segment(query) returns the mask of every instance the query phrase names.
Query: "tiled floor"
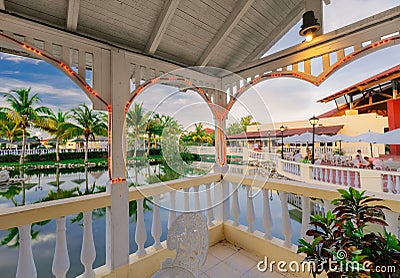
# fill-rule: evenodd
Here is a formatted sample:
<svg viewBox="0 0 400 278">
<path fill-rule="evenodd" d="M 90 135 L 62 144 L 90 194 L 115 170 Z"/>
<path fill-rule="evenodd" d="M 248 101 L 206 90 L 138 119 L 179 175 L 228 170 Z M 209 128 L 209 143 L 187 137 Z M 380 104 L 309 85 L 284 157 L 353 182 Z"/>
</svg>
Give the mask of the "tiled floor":
<svg viewBox="0 0 400 278">
<path fill-rule="evenodd" d="M 274 278 L 294 277 L 293 275 L 284 273 L 270 272 L 269 271 L 263 272 L 257 270 L 257 263 L 262 259 L 248 252 L 225 241 L 223 241 L 209 248 L 209 251 L 206 263 L 203 267 L 200 278 L 241 278 L 263 278 L 267 277 Z"/>
</svg>

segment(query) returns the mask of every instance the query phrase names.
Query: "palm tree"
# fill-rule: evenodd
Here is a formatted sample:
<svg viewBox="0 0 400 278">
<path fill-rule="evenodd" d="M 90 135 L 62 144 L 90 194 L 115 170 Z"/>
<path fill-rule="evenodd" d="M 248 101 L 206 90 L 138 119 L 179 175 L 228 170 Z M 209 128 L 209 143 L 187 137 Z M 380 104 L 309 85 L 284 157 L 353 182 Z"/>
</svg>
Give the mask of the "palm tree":
<svg viewBox="0 0 400 278">
<path fill-rule="evenodd" d="M 52 112 L 51 112 L 50 116 L 49 116 L 53 123 L 51 128 L 47 130 L 51 134 L 55 135 L 56 141 L 56 161 L 59 162 L 60 160 L 59 155 L 59 151 L 60 141 L 65 140 L 71 138 L 71 135 L 70 130 L 74 128 L 75 127 L 73 123 L 68 122 L 67 120 L 71 118 L 71 117 L 68 112 L 63 113 L 60 109 L 57 114 L 57 115 Z"/>
<path fill-rule="evenodd" d="M 5 138 L 10 142 L 12 142 L 22 136 L 22 130 L 18 125 L 6 118 L 7 119 L 0 120 L 0 137 Z"/>
<path fill-rule="evenodd" d="M 252 115 L 248 115 L 246 116 L 241 118 L 240 121 L 240 125 L 241 125 L 243 130 L 246 131 L 247 126 L 251 125 L 255 125 L 259 124 L 259 122 L 255 122 L 253 121 L 253 117 Z"/>
<path fill-rule="evenodd" d="M 21 129 L 22 133 L 22 148 L 20 158 L 20 164 L 24 164 L 26 142 L 27 128 L 34 126 L 42 128 L 48 128 L 51 124 L 47 116 L 52 112 L 49 108 L 42 106 L 37 106 L 40 102 L 40 97 L 39 99 L 38 94 L 30 95 L 30 88 L 26 89 L 22 89 L 14 90 L 8 93 L 3 93 L 4 96 L 7 102 L 8 102 L 12 108 L 6 107 L 0 109 L 7 114 L 7 118 L 12 121 Z"/>
<path fill-rule="evenodd" d="M 72 110 L 72 117 L 77 123 L 67 129 L 67 136 L 83 136 L 85 139 L 85 163 L 89 162 L 88 161 L 88 149 L 89 139 L 95 139 L 95 135 L 100 135 L 107 136 L 108 130 L 106 123 L 103 120 L 103 113 L 96 112 L 88 107 L 86 104 L 82 104 Z"/>
<path fill-rule="evenodd" d="M 146 129 L 147 124 L 149 120 L 150 114 L 149 112 L 145 113 L 144 109 L 142 108 L 142 104 L 140 104 L 134 103 L 134 105 L 133 109 L 128 112 L 126 116 L 126 124 L 128 129 L 133 127 L 134 137 L 134 157 L 136 157 L 137 153 L 139 137 L 140 133 Z"/>
</svg>

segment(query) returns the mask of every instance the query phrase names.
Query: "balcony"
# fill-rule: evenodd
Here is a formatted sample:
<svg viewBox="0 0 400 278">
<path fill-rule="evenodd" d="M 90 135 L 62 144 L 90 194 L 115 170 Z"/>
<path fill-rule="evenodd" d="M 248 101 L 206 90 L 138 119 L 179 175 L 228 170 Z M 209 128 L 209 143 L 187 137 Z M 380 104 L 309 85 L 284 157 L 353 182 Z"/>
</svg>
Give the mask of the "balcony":
<svg viewBox="0 0 400 278">
<path fill-rule="evenodd" d="M 268 174 L 255 167 L 232 166 L 227 174 L 209 174 L 204 176 L 148 185 L 130 189 L 128 201 L 137 201 L 136 230 L 130 240 L 138 245 L 137 251 L 126 258 L 126 263 L 110 270 L 110 263 L 124 254 L 108 252 L 110 243 L 107 241 L 106 264 L 93 270 L 93 263 L 96 257 L 92 226 L 92 211 L 105 207 L 108 214 L 112 205 L 113 196 L 109 192 L 6 209 L 0 212 L 0 231 L 18 226 L 19 234 L 19 252 L 17 277 L 33 277 L 31 273 L 36 273 L 30 233 L 32 223 L 52 219 L 56 220 L 56 241 L 55 250 L 45 250 L 54 253 L 52 267 L 53 274 L 57 277 L 64 277 L 70 267 L 66 225 L 66 216 L 83 212 L 83 236 L 80 260 L 85 269 L 81 277 L 149 277 L 160 268 L 160 264 L 165 258 L 174 256 L 173 252 L 167 249 L 164 242 L 160 242 L 162 231 L 160 207 L 168 206 L 168 228 L 180 210 L 202 210 L 207 217 L 210 243 L 210 258 L 203 270 L 204 277 L 216 270 L 217 264 L 222 263 L 229 265 L 230 261 L 217 257 L 218 261 L 211 262 L 224 244 L 235 247 L 240 254 L 244 253 L 253 258 L 245 272 L 238 270 L 243 275 L 255 273 L 256 261 L 265 257 L 270 261 L 301 262 L 304 257 L 295 253 L 297 249 L 295 244 L 298 236 L 304 236 L 312 213 L 321 214 L 332 207 L 329 201 L 339 196 L 335 188 L 348 185 L 367 190 L 367 192 L 383 199 L 383 203 L 393 210 L 384 212 L 389 225 L 388 230 L 397 235 L 399 230 L 398 223 L 400 208 L 400 201 L 396 193 L 373 190 L 380 187 L 379 181 L 390 179 L 396 181 L 398 173 L 381 171 L 370 172 L 360 169 L 339 170 L 334 167 L 314 166 L 285 161 L 279 161 L 277 170 L 293 180 L 268 178 Z M 292 224 L 289 210 L 294 208 L 301 209 L 301 223 L 296 228 Z M 143 203 L 145 198 L 157 204 L 153 206 L 151 219 L 145 221 Z M 114 223 L 121 216 L 117 214 L 109 214 L 106 222 Z M 148 234 L 145 230 L 151 230 L 153 246 L 147 246 Z M 259 275 L 277 275 L 281 277 L 289 274 L 290 272 L 264 273 Z M 291 272 L 297 277 L 310 277 L 308 272 Z M 112 233 L 110 225 L 106 223 L 106 234 Z M 271 205 L 272 192 L 277 197 L 274 201 L 275 207 Z M 241 190 L 245 191 L 244 199 L 238 196 Z M 129 232 L 116 229 L 114 232 L 123 234 Z M 126 245 L 126 242 L 113 242 L 117 245 Z M 278 215 L 279 221 L 272 221 Z M 378 186 L 372 187 L 375 182 Z"/>
</svg>

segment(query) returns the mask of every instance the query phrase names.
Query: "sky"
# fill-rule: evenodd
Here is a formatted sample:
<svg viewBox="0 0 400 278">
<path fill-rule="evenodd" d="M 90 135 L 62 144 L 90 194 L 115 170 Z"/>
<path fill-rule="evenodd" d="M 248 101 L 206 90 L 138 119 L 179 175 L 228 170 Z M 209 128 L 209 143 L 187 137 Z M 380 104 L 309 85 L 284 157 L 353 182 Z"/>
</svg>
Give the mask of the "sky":
<svg viewBox="0 0 400 278">
<path fill-rule="evenodd" d="M 254 86 L 254 90 L 246 92 L 233 107 L 228 117 L 228 124 L 238 120 L 245 115 L 251 114 L 257 122 L 265 123 L 306 119 L 334 108 L 334 103 L 326 104 L 316 103 L 317 100 L 340 90 L 400 63 L 400 46 L 398 45 L 373 53 L 346 66 L 335 73 L 318 87 L 298 79 L 282 78 L 264 81 Z M 7 92 L 13 89 L 31 87 L 32 92 L 38 93 L 43 105 L 47 105 L 55 111 L 59 109 L 66 111 L 82 103 L 90 104 L 89 100 L 77 86 L 59 70 L 42 61 L 0 53 L 0 92 Z M 180 122 L 185 129 L 193 129 L 194 123 L 202 122 L 205 126 L 213 126 L 213 119 L 210 111 L 200 96 L 192 92 L 177 92 L 175 88 L 156 84 L 138 96 L 135 102 L 142 103 L 144 108 L 155 113 L 171 115 Z M 387 9 L 400 5 L 400 0 L 331 0 L 331 4 L 324 7 L 324 32 L 328 32 Z M 297 34 L 300 27 L 300 21 L 274 46 L 265 54 L 267 55 L 299 43 L 304 39 Z M 0 96 L 0 105 L 5 105 L 4 101 Z"/>
</svg>

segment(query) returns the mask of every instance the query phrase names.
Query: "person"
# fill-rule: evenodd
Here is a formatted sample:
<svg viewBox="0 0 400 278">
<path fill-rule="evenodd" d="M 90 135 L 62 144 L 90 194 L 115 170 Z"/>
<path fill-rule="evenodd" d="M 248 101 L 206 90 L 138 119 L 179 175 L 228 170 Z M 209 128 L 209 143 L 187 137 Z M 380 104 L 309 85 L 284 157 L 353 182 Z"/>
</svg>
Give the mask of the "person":
<svg viewBox="0 0 400 278">
<path fill-rule="evenodd" d="M 366 165 L 364 164 L 369 164 L 368 159 L 366 160 L 363 156 L 360 148 L 359 150 L 358 148 L 356 156 L 359 155 L 360 159 L 362 163 L 362 164 Z"/>
<path fill-rule="evenodd" d="M 307 146 L 306 150 L 307 160 L 311 160 L 312 153 L 311 152 L 310 148 Z"/>
<path fill-rule="evenodd" d="M 294 156 L 293 155 L 294 161 L 299 162 L 302 160 L 302 155 L 300 154 L 300 150 L 296 150 Z"/>
<path fill-rule="evenodd" d="M 370 166 L 369 165 L 368 161 L 367 163 L 365 163 L 363 162 L 363 158 L 359 155 L 361 154 L 357 154 L 355 158 L 355 163 L 357 163 L 358 167 L 362 168 Z"/>
</svg>

